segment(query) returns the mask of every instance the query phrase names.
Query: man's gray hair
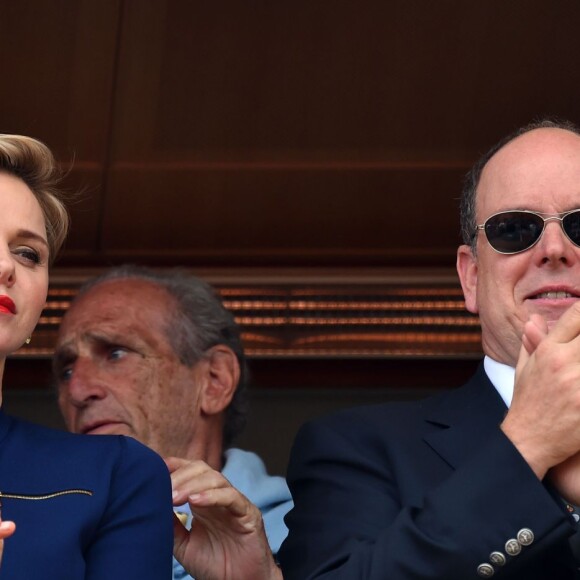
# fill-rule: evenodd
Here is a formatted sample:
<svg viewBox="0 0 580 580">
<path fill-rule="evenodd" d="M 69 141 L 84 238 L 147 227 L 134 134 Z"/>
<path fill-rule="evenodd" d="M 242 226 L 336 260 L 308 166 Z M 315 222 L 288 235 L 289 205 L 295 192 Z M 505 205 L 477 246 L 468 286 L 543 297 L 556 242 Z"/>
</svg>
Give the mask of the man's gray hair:
<svg viewBox="0 0 580 580">
<path fill-rule="evenodd" d="M 226 345 L 236 354 L 240 368 L 240 379 L 236 388 L 230 405 L 226 408 L 223 433 L 224 449 L 229 447 L 245 426 L 247 410 L 246 382 L 247 378 L 247 366 L 239 329 L 231 312 L 226 309 L 216 291 L 208 284 L 199 278 L 181 270 L 157 271 L 145 267 L 130 265 L 125 265 L 109 269 L 104 273 L 84 283 L 80 288 L 77 296 L 81 296 L 91 289 L 108 281 L 128 279 L 144 280 L 165 289 L 176 301 L 177 309 L 170 308 L 171 317 L 167 322 L 167 339 L 183 365 L 191 367 L 201 360 L 210 348 L 217 345 Z"/>
</svg>

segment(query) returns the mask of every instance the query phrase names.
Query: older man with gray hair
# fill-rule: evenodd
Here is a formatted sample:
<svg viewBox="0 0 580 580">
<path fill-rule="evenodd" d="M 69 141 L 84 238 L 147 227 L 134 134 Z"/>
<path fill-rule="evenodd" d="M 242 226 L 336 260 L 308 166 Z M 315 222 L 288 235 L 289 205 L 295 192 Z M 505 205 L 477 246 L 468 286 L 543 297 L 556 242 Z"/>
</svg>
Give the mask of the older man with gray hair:
<svg viewBox="0 0 580 580">
<path fill-rule="evenodd" d="M 268 475 L 261 459 L 253 453 L 233 448 L 232 443 L 245 423 L 245 388 L 246 366 L 238 325 L 211 287 L 200 279 L 178 271 L 161 273 L 146 268 L 125 266 L 113 269 L 83 285 L 62 321 L 55 353 L 54 366 L 60 407 L 69 431 L 85 434 L 120 434 L 134 437 L 164 457 L 171 472 L 176 510 L 179 514 L 175 526 L 175 557 L 185 565 L 174 563 L 174 578 L 231 578 L 276 578 L 279 574 L 273 558 L 287 532 L 282 518 L 292 505 L 287 485 L 282 477 Z"/>
</svg>

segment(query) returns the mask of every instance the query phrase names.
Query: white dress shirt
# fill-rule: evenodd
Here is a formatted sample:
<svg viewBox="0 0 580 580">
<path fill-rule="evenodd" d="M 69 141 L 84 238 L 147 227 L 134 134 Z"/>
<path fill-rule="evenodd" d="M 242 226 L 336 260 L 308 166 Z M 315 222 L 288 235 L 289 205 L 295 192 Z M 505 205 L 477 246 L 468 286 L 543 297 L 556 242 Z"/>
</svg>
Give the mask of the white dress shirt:
<svg viewBox="0 0 580 580">
<path fill-rule="evenodd" d="M 496 361 L 485 355 L 484 362 L 484 369 L 488 377 L 508 408 L 510 407 L 513 396 L 515 377 L 515 369 L 512 367 Z"/>
</svg>

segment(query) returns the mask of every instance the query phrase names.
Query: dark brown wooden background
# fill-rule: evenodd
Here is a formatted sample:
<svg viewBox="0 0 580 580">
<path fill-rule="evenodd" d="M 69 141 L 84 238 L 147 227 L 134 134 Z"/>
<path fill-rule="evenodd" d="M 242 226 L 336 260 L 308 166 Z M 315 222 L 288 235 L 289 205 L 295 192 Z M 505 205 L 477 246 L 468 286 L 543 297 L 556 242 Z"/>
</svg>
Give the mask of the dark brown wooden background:
<svg viewBox="0 0 580 580">
<path fill-rule="evenodd" d="M 458 236 L 457 203 L 462 177 L 474 159 L 507 132 L 539 116 L 554 115 L 580 122 L 579 2 L 575 0 L 436 0 L 27 0 L 0 0 L 0 132 L 26 133 L 46 141 L 70 172 L 66 186 L 82 193 L 72 208 L 73 230 L 52 279 L 62 280 L 128 260 L 156 266 L 180 265 L 212 275 L 234 273 L 238 282 L 279 271 L 288 283 L 296 276 L 321 276 L 331 268 L 352 284 L 373 273 L 410 271 L 428 280 L 434 267 L 452 275 Z M 288 377 L 308 377 L 305 384 L 336 381 L 373 386 L 403 384 L 410 371 L 397 370 L 397 362 L 365 364 L 348 360 L 331 367 L 315 360 L 288 369 L 268 361 L 257 367 L 258 382 L 287 385 Z M 462 362 L 452 361 L 435 372 L 441 385 L 455 376 Z M 10 382 L 29 384 L 23 378 L 32 361 L 15 366 Z M 434 368 L 429 360 L 414 384 L 429 381 Z"/>
<path fill-rule="evenodd" d="M 161 265 L 214 266 L 358 266 L 453 267 L 458 235 L 456 208 L 462 175 L 476 156 L 506 132 L 541 115 L 560 115 L 580 122 L 578 61 L 580 4 L 577 0 L 534 1 L 404 0 L 248 0 L 28 0 L 24 2 L 0 1 L 0 58 L 3 83 L 0 93 L 0 131 L 31 134 L 48 142 L 65 164 L 73 162 L 69 184 L 85 192 L 73 209 L 74 227 L 59 266 L 100 266 L 128 259 Z"/>
</svg>

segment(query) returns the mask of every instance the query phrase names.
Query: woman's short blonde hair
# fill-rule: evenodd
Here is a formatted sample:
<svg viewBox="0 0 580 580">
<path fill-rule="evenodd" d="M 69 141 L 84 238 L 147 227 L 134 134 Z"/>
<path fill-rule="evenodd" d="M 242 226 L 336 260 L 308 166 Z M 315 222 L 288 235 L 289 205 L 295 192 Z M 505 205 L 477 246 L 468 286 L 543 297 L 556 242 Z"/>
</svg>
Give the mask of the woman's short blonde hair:
<svg viewBox="0 0 580 580">
<path fill-rule="evenodd" d="M 45 219 L 47 239 L 50 253 L 50 262 L 54 260 L 64 242 L 68 231 L 70 219 L 64 201 L 64 194 L 58 186 L 62 177 L 62 173 L 50 149 L 43 143 L 30 137 L 18 135 L 0 134 L 0 172 L 5 172 L 20 178 L 29 188 L 35 196 L 41 208 Z"/>
</svg>

